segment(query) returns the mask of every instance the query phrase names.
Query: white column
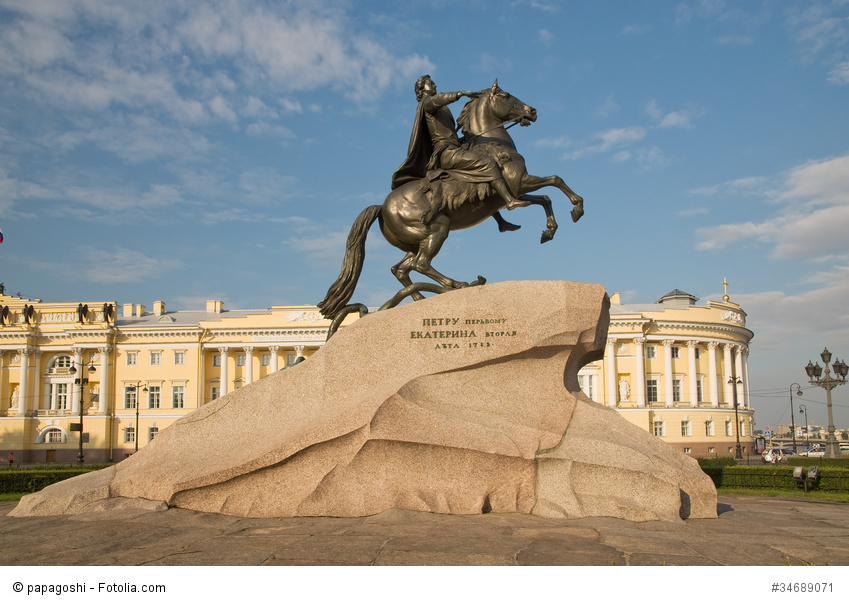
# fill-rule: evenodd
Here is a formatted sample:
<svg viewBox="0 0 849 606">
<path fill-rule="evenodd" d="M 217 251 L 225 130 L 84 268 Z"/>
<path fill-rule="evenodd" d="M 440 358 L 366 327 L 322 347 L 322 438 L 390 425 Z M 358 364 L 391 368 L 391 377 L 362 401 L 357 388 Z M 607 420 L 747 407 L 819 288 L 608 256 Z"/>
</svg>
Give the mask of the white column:
<svg viewBox="0 0 849 606">
<path fill-rule="evenodd" d="M 617 390 L 616 371 L 615 350 L 616 338 L 608 338 L 607 341 L 605 358 L 607 386 L 606 385 L 607 397 L 607 405 L 610 407 L 616 407 L 617 403 Z"/>
<path fill-rule="evenodd" d="M 30 350 L 26 348 L 17 350 L 20 355 L 20 370 L 19 391 L 18 414 L 22 416 L 26 414 L 28 410 L 28 394 L 29 356 Z"/>
<path fill-rule="evenodd" d="M 2 375 L 2 371 L 4 367 L 5 360 L 5 356 L 6 352 L 4 350 L 0 350 L 0 375 Z M 5 398 L 6 397 L 3 388 L 3 383 L 1 378 L 0 381 L 0 409 Z"/>
<path fill-rule="evenodd" d="M 221 356 L 220 385 L 220 396 L 223 396 L 228 393 L 228 355 L 229 347 L 218 347 Z"/>
<path fill-rule="evenodd" d="M 709 363 L 709 383 L 710 395 L 712 407 L 717 408 L 719 404 L 719 397 L 717 367 L 716 350 L 718 343 L 712 341 L 708 343 Z"/>
<path fill-rule="evenodd" d="M 302 357 L 304 356 L 304 352 L 305 346 L 301 345 L 295 345 L 294 347 L 296 356 L 296 360 L 298 357 Z"/>
<path fill-rule="evenodd" d="M 636 381 L 635 390 L 636 388 L 636 398 L 637 406 L 642 407 L 646 407 L 646 385 L 645 364 L 644 349 L 645 337 L 638 337 L 634 339 L 635 345 Z"/>
<path fill-rule="evenodd" d="M 100 356 L 99 381 L 100 390 L 98 412 L 102 415 L 107 414 L 108 410 L 109 397 L 108 382 L 108 355 L 111 347 L 102 347 L 98 349 Z"/>
<path fill-rule="evenodd" d="M 727 343 L 722 344 L 724 356 L 723 360 L 724 364 L 724 369 L 723 377 L 725 401 L 729 406 L 733 403 L 732 385 L 728 382 L 731 378 L 733 373 L 733 365 L 731 352 L 733 345 Z"/>
<path fill-rule="evenodd" d="M 664 376 L 665 398 L 665 403 L 666 407 L 674 407 L 672 356 L 671 348 L 674 341 L 672 340 L 664 340 L 662 341 L 664 356 Z"/>
<path fill-rule="evenodd" d="M 742 365 L 744 397 L 745 405 L 748 408 L 752 408 L 750 398 L 748 368 L 748 347 L 744 346 L 741 346 L 742 352 Z"/>
<path fill-rule="evenodd" d="M 687 341 L 688 353 L 688 378 L 690 402 L 692 407 L 697 408 L 699 404 L 698 397 L 696 366 L 696 351 L 700 341 Z"/>
<path fill-rule="evenodd" d="M 278 369 L 278 356 L 279 346 L 274 345 L 269 347 L 270 355 L 270 373 L 276 372 Z"/>
<path fill-rule="evenodd" d="M 77 415 L 80 413 L 80 396 L 82 385 L 76 380 L 83 376 L 82 365 L 82 356 L 83 350 L 80 348 L 74 348 L 73 351 L 74 354 L 73 367 L 77 369 L 77 373 L 73 375 L 73 379 L 71 391 L 71 412 Z"/>
<path fill-rule="evenodd" d="M 254 346 L 245 346 L 244 349 L 246 359 L 245 374 L 245 385 L 249 384 L 253 382 L 253 356 Z"/>
<path fill-rule="evenodd" d="M 737 392 L 737 398 L 738 406 L 744 407 L 746 402 L 743 396 L 743 377 L 742 346 L 735 346 L 735 362 L 734 375 L 739 382 L 735 381 L 734 386 Z"/>
<path fill-rule="evenodd" d="M 39 401 L 41 397 L 41 359 L 42 353 L 40 349 L 36 348 L 34 350 L 34 362 L 33 367 L 34 371 L 33 384 L 33 388 L 32 409 L 37 411 L 40 407 Z"/>
</svg>

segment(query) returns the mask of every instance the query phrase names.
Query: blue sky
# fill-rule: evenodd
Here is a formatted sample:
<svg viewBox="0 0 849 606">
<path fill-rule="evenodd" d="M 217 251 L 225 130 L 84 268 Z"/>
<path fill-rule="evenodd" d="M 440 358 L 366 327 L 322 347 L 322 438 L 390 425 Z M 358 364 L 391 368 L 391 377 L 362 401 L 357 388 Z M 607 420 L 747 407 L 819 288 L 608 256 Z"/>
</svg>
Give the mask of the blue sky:
<svg viewBox="0 0 849 606">
<path fill-rule="evenodd" d="M 169 309 L 197 309 L 214 297 L 232 309 L 318 302 L 337 275 L 347 230 L 362 207 L 383 202 L 393 170 L 404 158 L 415 108 L 412 84 L 421 73 L 431 73 L 441 91 L 485 88 L 493 82 L 539 110 L 536 124 L 510 130 L 533 175 L 560 174 L 585 200 L 586 216 L 572 225 L 566 198 L 552 190 L 561 227 L 554 241 L 539 245 L 544 218 L 538 208 L 515 210 L 508 218 L 524 227 L 518 232 L 500 235 L 492 222 L 451 235 L 434 265 L 459 280 L 561 279 L 601 283 L 628 303 L 651 302 L 675 288 L 718 301 L 727 276 L 731 299 L 744 307 L 755 335 L 749 356 L 758 427 L 789 421 L 789 383 L 807 381 L 802 367 L 826 346 L 841 358 L 849 356 L 849 245 L 849 3 L 845 0 L 723 2 L 445 1 L 406 3 L 309 0 L 302 2 L 212 1 L 0 0 L 0 212 L 2 276 L 8 292 L 49 301 L 102 300 L 143 303 L 164 299 Z M 356 300 L 380 306 L 398 287 L 387 269 L 402 257 L 373 228 Z M 811 387 L 805 394 L 810 420 L 825 424 L 824 390 Z M 838 426 L 849 426 L 849 386 L 834 390 Z"/>
</svg>

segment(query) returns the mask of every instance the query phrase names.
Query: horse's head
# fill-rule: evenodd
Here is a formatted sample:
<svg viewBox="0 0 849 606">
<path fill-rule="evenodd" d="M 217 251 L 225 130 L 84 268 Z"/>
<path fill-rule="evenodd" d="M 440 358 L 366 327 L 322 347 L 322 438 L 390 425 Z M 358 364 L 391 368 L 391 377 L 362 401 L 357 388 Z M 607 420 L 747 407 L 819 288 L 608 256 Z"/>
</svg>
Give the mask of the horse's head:
<svg viewBox="0 0 849 606">
<path fill-rule="evenodd" d="M 496 79 L 491 88 L 480 92 L 466 104 L 458 118 L 457 122 L 466 134 L 482 134 L 494 128 L 509 122 L 517 122 L 523 126 L 527 126 L 538 119 L 536 109 L 526 104 L 500 88 Z"/>
<path fill-rule="evenodd" d="M 535 122 L 537 118 L 537 114 L 536 109 L 526 104 L 500 88 L 496 79 L 489 92 L 491 103 L 491 111 L 496 117 L 504 122 L 518 122 L 523 126 L 528 126 L 531 122 Z"/>
</svg>

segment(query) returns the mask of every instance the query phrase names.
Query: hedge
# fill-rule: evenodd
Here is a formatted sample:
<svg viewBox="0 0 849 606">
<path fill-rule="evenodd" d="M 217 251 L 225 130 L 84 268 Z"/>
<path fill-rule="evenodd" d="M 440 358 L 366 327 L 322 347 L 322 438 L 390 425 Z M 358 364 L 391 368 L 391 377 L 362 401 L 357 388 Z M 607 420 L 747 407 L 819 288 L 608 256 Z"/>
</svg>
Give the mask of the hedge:
<svg viewBox="0 0 849 606">
<path fill-rule="evenodd" d="M 718 488 L 725 488 L 804 489 L 804 485 L 797 482 L 793 476 L 794 466 L 769 466 L 736 466 L 709 468 L 703 468 L 704 472 L 710 477 Z M 816 490 L 844 492 L 849 492 L 849 470 L 837 468 L 819 468 L 820 480 L 814 485 L 808 484 L 808 490 Z M 803 472 L 806 476 L 810 467 L 803 466 Z"/>
<path fill-rule="evenodd" d="M 790 456 L 787 460 L 787 465 L 794 466 L 801 466 L 805 467 L 812 466 L 816 466 L 821 469 L 826 468 L 842 468 L 849 469 L 849 457 L 834 459 L 811 457 Z"/>
<path fill-rule="evenodd" d="M 6 469 L 0 470 L 0 493 L 29 493 L 38 491 L 51 484 L 106 467 L 102 465 L 98 466 L 91 465 L 87 466 L 63 467 L 33 467 Z"/>
</svg>

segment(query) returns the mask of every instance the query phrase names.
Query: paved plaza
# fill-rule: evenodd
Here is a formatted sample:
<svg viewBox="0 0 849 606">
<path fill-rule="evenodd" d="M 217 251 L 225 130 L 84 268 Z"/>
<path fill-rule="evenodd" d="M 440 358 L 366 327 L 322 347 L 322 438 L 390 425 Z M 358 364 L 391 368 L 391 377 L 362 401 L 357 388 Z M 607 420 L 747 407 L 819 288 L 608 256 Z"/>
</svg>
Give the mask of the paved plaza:
<svg viewBox="0 0 849 606">
<path fill-rule="evenodd" d="M 632 565 L 849 565 L 849 504 L 740 496 L 720 495 L 717 519 L 636 523 L 610 518 L 554 520 L 519 514 L 494 514 L 457 516 L 395 510 L 364 518 L 291 518 L 252 519 L 174 509 L 131 516 L 114 512 L 61 517 L 7 518 L 16 503 L 0 503 L 0 561 L 5 565 L 67 565 L 70 561 L 84 565 L 360 565 Z"/>
</svg>

